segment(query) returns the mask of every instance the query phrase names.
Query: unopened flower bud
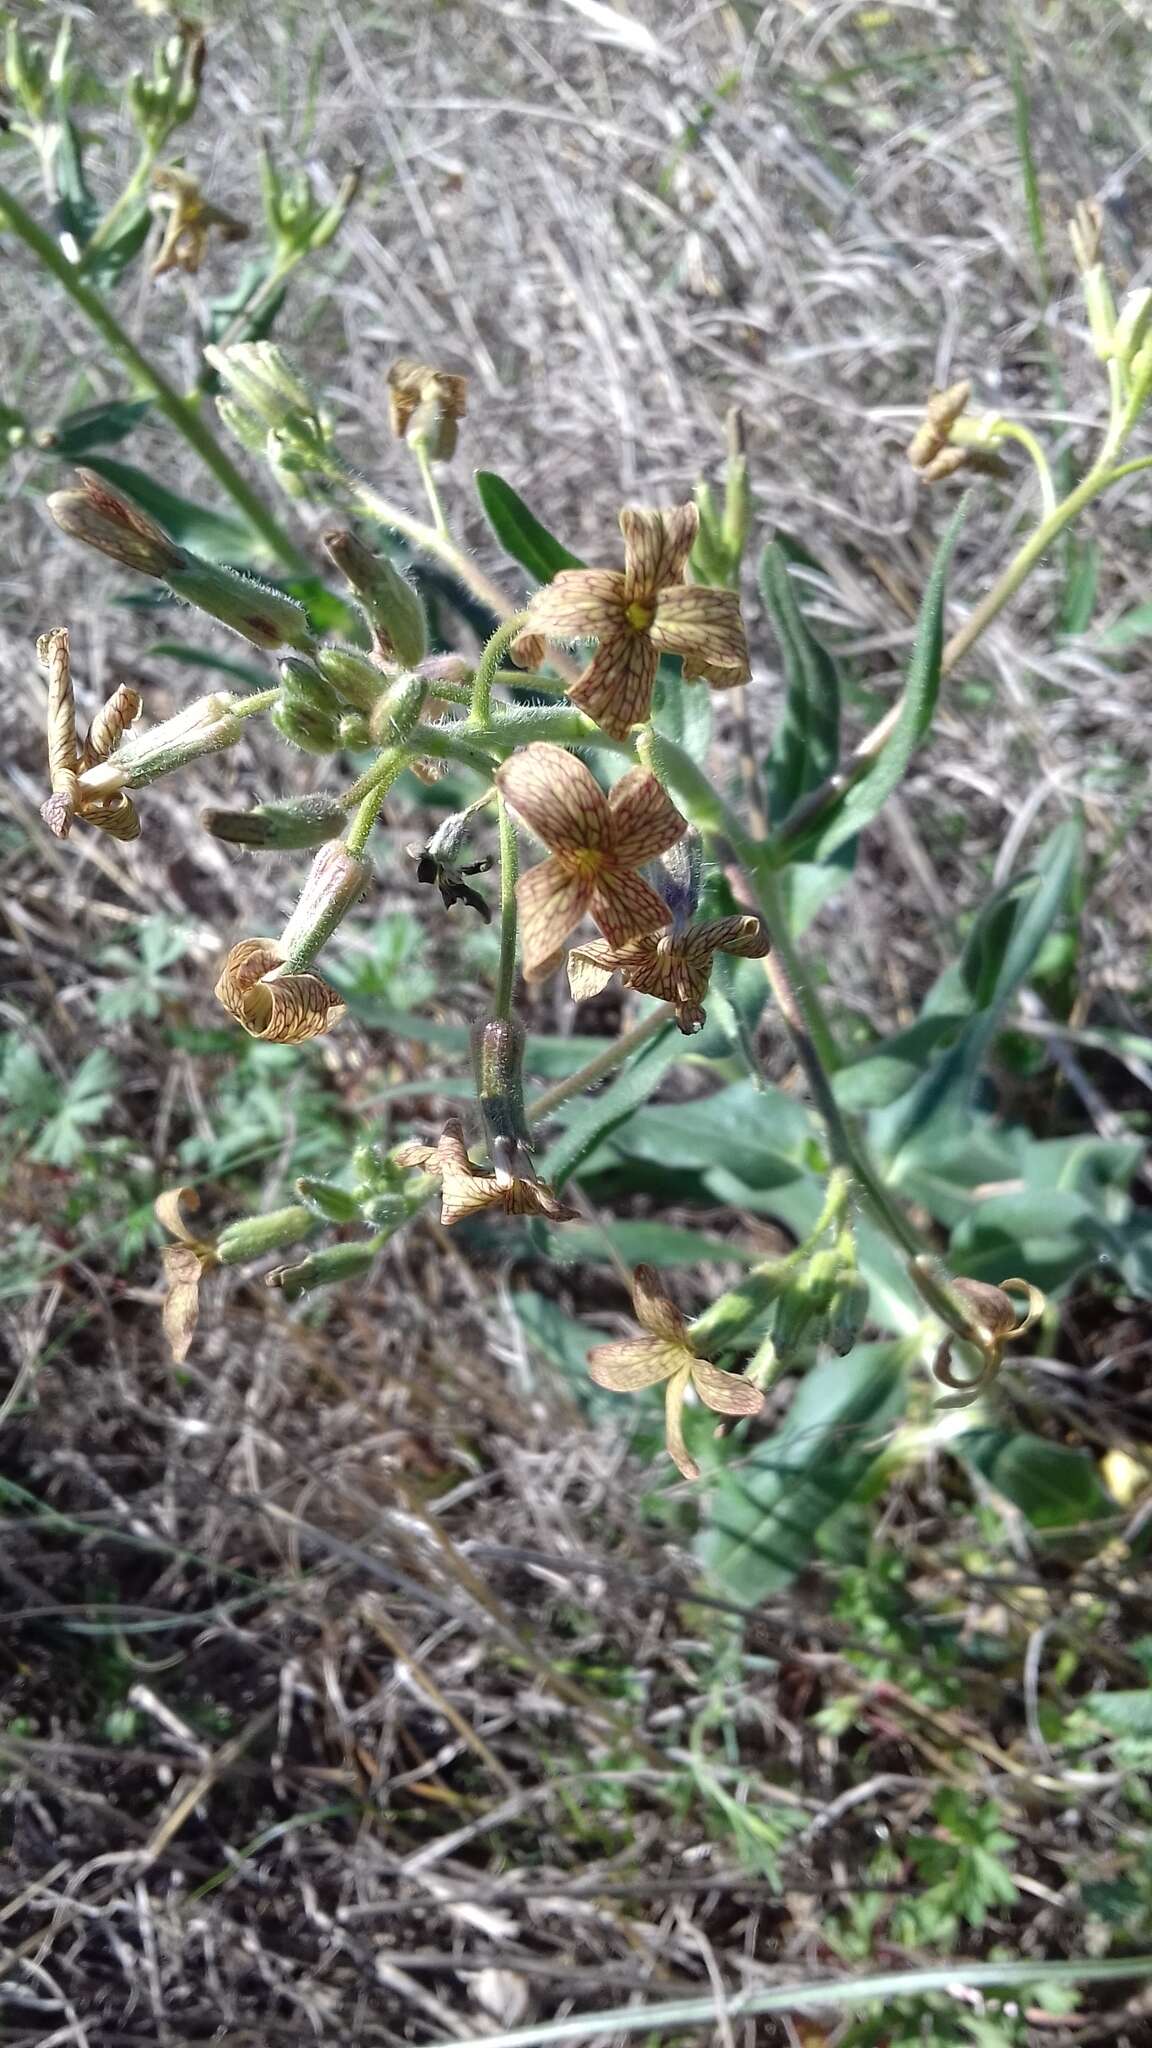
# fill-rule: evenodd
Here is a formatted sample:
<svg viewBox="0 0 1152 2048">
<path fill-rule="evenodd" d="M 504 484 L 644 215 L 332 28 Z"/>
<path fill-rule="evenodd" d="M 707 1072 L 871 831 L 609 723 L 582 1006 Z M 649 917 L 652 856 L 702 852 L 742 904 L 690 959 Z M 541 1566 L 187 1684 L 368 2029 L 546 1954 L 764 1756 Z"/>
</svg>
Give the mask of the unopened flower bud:
<svg viewBox="0 0 1152 2048">
<path fill-rule="evenodd" d="M 282 851 L 315 847 L 341 835 L 346 822 L 345 810 L 335 798 L 317 793 L 278 803 L 262 804 L 244 812 L 210 808 L 201 811 L 201 823 L 213 836 L 227 843 L 255 850 Z"/>
<path fill-rule="evenodd" d="M 317 669 L 341 701 L 361 711 L 368 712 L 373 709 L 387 686 L 388 678 L 370 658 L 358 650 L 341 646 L 326 646 L 319 649 L 315 657 Z"/>
<path fill-rule="evenodd" d="M 298 1264 L 277 1268 L 266 1276 L 266 1285 L 280 1290 L 288 1301 L 294 1301 L 323 1286 L 334 1285 L 360 1276 L 369 1270 L 377 1255 L 379 1247 L 374 1241 L 330 1246 L 310 1256 Z"/>
<path fill-rule="evenodd" d="M 409 736 L 418 720 L 427 689 L 424 679 L 417 675 L 404 675 L 396 679 L 370 715 L 370 732 L 373 742 L 380 747 L 401 743 Z"/>
<path fill-rule="evenodd" d="M 412 669 L 424 658 L 427 647 L 427 624 L 423 605 L 419 595 L 385 555 L 374 554 L 353 533 L 343 529 L 330 531 L 322 537 L 327 554 L 354 590 L 373 637 L 375 650 L 382 658 Z"/>
<path fill-rule="evenodd" d="M 340 749 L 339 721 L 333 716 L 316 712 L 302 703 L 290 705 L 282 702 L 273 707 L 271 721 L 281 736 L 291 744 L 306 752 L 322 756 L 334 753 Z"/>
<path fill-rule="evenodd" d="M 368 863 L 352 856 L 341 840 L 325 844 L 316 855 L 299 900 L 281 936 L 280 943 L 284 956 L 297 964 L 318 952 L 372 880 L 373 870 Z"/>
<path fill-rule="evenodd" d="M 216 1256 L 221 1265 L 242 1264 L 294 1243 L 314 1229 L 317 1220 L 308 1207 L 298 1204 L 264 1214 L 239 1219 L 225 1228 L 216 1239 Z"/>
<path fill-rule="evenodd" d="M 857 1271 L 842 1278 L 829 1312 L 827 1333 L 830 1346 L 840 1356 L 846 1356 L 857 1343 L 868 1317 L 870 1302 L 869 1285 Z"/>
<path fill-rule="evenodd" d="M 1145 287 L 1127 294 L 1121 304 L 1112 341 L 1112 354 L 1126 368 L 1132 368 L 1136 357 L 1148 337 L 1149 327 L 1152 322 L 1152 288 Z"/>
<path fill-rule="evenodd" d="M 310 1212 L 321 1220 L 341 1224 L 358 1220 L 361 1214 L 361 1206 L 352 1193 L 336 1184 L 322 1179 L 304 1177 L 295 1181 L 296 1191 Z"/>
<path fill-rule="evenodd" d="M 166 579 L 184 568 L 187 558 L 151 517 L 89 470 L 79 469 L 80 486 L 51 494 L 46 502 L 53 519 L 65 534 L 94 548 L 130 568 L 152 576 Z"/>
<path fill-rule="evenodd" d="M 502 1140 L 531 1150 L 531 1141 L 524 1113 L 522 1067 L 525 1042 L 524 1026 L 517 1017 L 489 1019 L 472 1026 L 471 1042 L 476 1091 L 490 1150 L 496 1164 L 495 1145 Z"/>
<path fill-rule="evenodd" d="M 342 708 L 339 696 L 323 675 L 315 662 L 297 655 L 284 657 L 278 665 L 282 688 L 282 701 L 289 704 L 305 706 L 329 716 L 338 717 Z"/>
</svg>

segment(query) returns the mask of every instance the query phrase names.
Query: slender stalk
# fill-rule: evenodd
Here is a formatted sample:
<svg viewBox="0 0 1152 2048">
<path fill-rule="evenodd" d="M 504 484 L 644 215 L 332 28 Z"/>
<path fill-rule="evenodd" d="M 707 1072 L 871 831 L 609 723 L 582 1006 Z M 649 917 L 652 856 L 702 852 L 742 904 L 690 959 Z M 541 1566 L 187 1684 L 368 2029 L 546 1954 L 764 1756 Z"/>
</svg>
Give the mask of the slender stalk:
<svg viewBox="0 0 1152 2048">
<path fill-rule="evenodd" d="M 516 612 L 499 627 L 486 644 L 473 677 L 471 713 L 468 722 L 469 727 L 488 727 L 492 716 L 491 701 L 493 681 L 498 670 L 500 659 L 523 626 L 525 614 Z"/>
<path fill-rule="evenodd" d="M 516 970 L 518 923 L 516 884 L 518 872 L 518 849 L 515 823 L 502 797 L 497 794 L 500 862 L 501 937 L 499 968 L 494 1004 L 495 1016 L 507 1019 L 511 1013 Z"/>
<path fill-rule="evenodd" d="M 408 762 L 411 752 L 406 746 L 386 750 L 372 768 L 348 793 L 347 803 L 357 802 L 359 807 L 345 841 L 349 854 L 356 859 L 363 853 L 389 790 Z"/>
<path fill-rule="evenodd" d="M 0 186 L 0 223 L 6 223 L 42 265 L 62 285 L 80 311 L 153 398 L 157 406 L 195 450 L 207 468 L 265 542 L 275 558 L 294 570 L 307 569 L 307 560 L 212 435 L 212 431 L 163 374 L 139 350 L 99 293 L 86 283 L 78 270 L 5 187 Z"/>
<path fill-rule="evenodd" d="M 1041 495 L 1042 515 L 1047 520 L 1056 511 L 1058 502 L 1056 488 L 1044 449 L 1036 436 L 1026 427 L 1019 423 L 1006 421 L 1001 425 L 997 438 L 1012 438 L 1026 449 L 1032 460 L 1037 473 Z"/>
<path fill-rule="evenodd" d="M 123 216 L 141 195 L 146 188 L 156 161 L 156 150 L 147 147 L 142 153 L 128 181 L 99 223 L 86 244 L 79 268 L 88 269 L 91 257 L 105 248 L 114 229 Z"/>
<path fill-rule="evenodd" d="M 329 453 L 324 461 L 323 474 L 341 488 L 347 500 L 369 518 L 400 533 L 418 548 L 443 562 L 461 582 L 501 620 L 510 617 L 516 608 L 505 592 L 449 537 L 438 532 L 435 527 L 416 518 L 358 479 L 338 457 Z"/>
<path fill-rule="evenodd" d="M 412 443 L 413 449 L 432 515 L 434 527 L 441 539 L 451 544 L 451 535 L 426 447 L 422 439 L 418 439 Z"/>
<path fill-rule="evenodd" d="M 674 1018 L 674 1006 L 665 1004 L 648 1015 L 578 1069 L 539 1094 L 527 1107 L 527 1118 L 530 1125 L 544 1120 L 565 1102 L 602 1079 L 625 1061 L 629 1055 L 658 1035 Z"/>
</svg>

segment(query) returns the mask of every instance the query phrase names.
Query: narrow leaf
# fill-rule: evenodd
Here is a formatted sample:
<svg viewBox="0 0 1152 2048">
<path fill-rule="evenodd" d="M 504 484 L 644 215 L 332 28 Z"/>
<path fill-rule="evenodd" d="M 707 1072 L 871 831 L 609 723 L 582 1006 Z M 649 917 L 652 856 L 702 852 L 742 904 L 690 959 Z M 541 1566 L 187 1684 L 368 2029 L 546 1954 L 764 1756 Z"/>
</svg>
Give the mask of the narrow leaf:
<svg viewBox="0 0 1152 2048">
<path fill-rule="evenodd" d="M 777 538 L 765 548 L 760 565 L 760 589 L 777 637 L 788 687 L 781 722 L 774 741 L 769 769 L 771 815 L 784 817 L 798 799 L 820 784 L 838 766 L 841 691 L 838 665 L 809 628 L 790 569 L 790 552 Z"/>
<path fill-rule="evenodd" d="M 126 437 L 151 409 L 152 401 L 148 399 L 135 400 L 116 400 L 86 407 L 65 416 L 52 431 L 47 445 L 55 452 L 70 459 L 85 455 L 93 447 L 119 441 Z"/>
<path fill-rule="evenodd" d="M 661 1033 L 646 1044 L 622 1072 L 598 1095 L 580 1103 L 559 1140 L 549 1150 L 541 1170 L 544 1178 L 558 1190 L 603 1139 L 623 1123 L 655 1090 L 668 1068 L 682 1055 L 683 1041 L 671 1021 Z"/>
<path fill-rule="evenodd" d="M 492 529 L 506 551 L 539 583 L 548 583 L 559 570 L 585 567 L 580 558 L 570 552 L 537 520 L 515 490 L 495 473 L 481 470 L 475 473 L 475 483 L 482 507 Z"/>
</svg>

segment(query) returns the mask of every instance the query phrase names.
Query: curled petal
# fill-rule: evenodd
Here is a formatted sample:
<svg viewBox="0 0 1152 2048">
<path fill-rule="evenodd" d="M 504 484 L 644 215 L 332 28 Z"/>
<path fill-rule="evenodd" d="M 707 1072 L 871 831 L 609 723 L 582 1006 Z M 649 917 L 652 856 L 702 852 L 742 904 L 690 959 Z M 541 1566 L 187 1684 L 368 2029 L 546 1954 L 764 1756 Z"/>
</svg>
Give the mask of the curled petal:
<svg viewBox="0 0 1152 2048">
<path fill-rule="evenodd" d="M 661 590 L 650 635 L 654 647 L 682 655 L 686 680 L 702 677 L 718 688 L 748 682 L 750 671 L 747 644 L 737 593 L 710 587 L 681 585 Z"/>
<path fill-rule="evenodd" d="M 685 1478 L 693 1480 L 699 1477 L 699 1467 L 688 1453 L 683 1434 L 683 1406 L 691 1369 L 689 1363 L 685 1363 L 668 1381 L 665 1398 L 666 1410 L 666 1444 L 669 1455 Z"/>
<path fill-rule="evenodd" d="M 603 850 L 609 840 L 609 804 L 588 768 L 564 747 L 539 741 L 516 753 L 497 770 L 495 780 L 503 796 L 544 843 L 556 854 Z"/>
<path fill-rule="evenodd" d="M 120 791 L 102 801 L 82 803 L 80 814 L 86 822 L 93 824 L 119 841 L 127 843 L 139 838 L 141 831 L 139 816 L 131 799 L 124 791 Z"/>
<path fill-rule="evenodd" d="M 638 1321 L 651 1335 L 690 1354 L 691 1347 L 687 1339 L 684 1317 L 662 1287 L 657 1269 L 642 1263 L 635 1270 L 632 1287 L 634 1309 Z"/>
<path fill-rule="evenodd" d="M 163 1248 L 162 1256 L 166 1289 L 162 1315 L 162 1324 L 175 1363 L 181 1363 L 189 1351 L 198 1319 L 198 1296 L 206 1261 L 188 1244 L 181 1243 Z"/>
<path fill-rule="evenodd" d="M 604 937 L 615 947 L 643 933 L 654 931 L 669 922 L 670 912 L 666 903 L 639 874 L 631 871 L 606 872 L 597 878 L 591 890 L 590 910 Z"/>
<path fill-rule="evenodd" d="M 664 1381 L 682 1369 L 684 1359 L 677 1348 L 652 1338 L 592 1347 L 587 1360 L 590 1377 L 599 1385 L 612 1391 L 637 1392 Z"/>
<path fill-rule="evenodd" d="M 418 1140 L 409 1140 L 396 1147 L 391 1154 L 393 1164 L 403 1171 L 420 1171 L 435 1173 L 439 1171 L 439 1155 L 437 1147 L 428 1145 Z"/>
<path fill-rule="evenodd" d="M 546 657 L 547 644 L 543 635 L 527 629 L 517 635 L 511 644 L 510 651 L 513 661 L 520 667 L 527 670 L 539 669 Z"/>
<path fill-rule="evenodd" d="M 202 1242 L 188 1225 L 182 1212 L 186 1208 L 194 1213 L 200 1206 L 200 1197 L 194 1187 L 185 1185 L 163 1191 L 155 1200 L 153 1206 L 155 1216 L 165 1230 L 184 1245 L 197 1246 Z"/>
<path fill-rule="evenodd" d="M 593 902 L 594 888 L 592 876 L 569 865 L 562 857 L 553 856 L 523 875 L 517 885 L 524 972 L 527 981 L 543 980 L 558 964 L 565 941 Z"/>
<path fill-rule="evenodd" d="M 73 689 L 70 668 L 69 634 L 67 628 L 54 628 L 39 637 L 36 644 L 37 658 L 48 673 L 47 728 L 50 780 L 53 793 L 65 786 L 64 779 L 76 770 L 78 763 Z"/>
<path fill-rule="evenodd" d="M 308 971 L 289 975 L 281 972 L 282 952 L 276 941 L 260 938 L 242 941 L 230 951 L 214 991 L 219 1001 L 252 1037 L 275 1043 L 298 1043 L 327 1031 L 343 1016 L 346 1007 L 340 995 L 318 975 Z"/>
<path fill-rule="evenodd" d="M 1014 1327 L 1006 1333 L 1008 1340 L 1017 1339 L 1028 1332 L 1045 1312 L 1046 1298 L 1042 1291 L 1026 1280 L 1017 1277 L 1013 1277 L 1000 1282 L 1000 1292 L 1006 1295 L 1009 1289 L 1015 1289 L 1026 1297 L 1028 1305 L 1026 1312 L 1015 1320 Z"/>
<path fill-rule="evenodd" d="M 607 985 L 620 962 L 614 950 L 606 941 L 596 940 L 574 949 L 569 953 L 567 967 L 569 985 L 572 998 L 579 1003 L 597 995 Z"/>
<path fill-rule="evenodd" d="M 741 957 L 762 958 L 771 951 L 771 941 L 759 918 L 751 915 L 737 915 L 709 921 L 695 929 L 710 952 L 720 951 Z"/>
<path fill-rule="evenodd" d="M 96 714 L 90 726 L 83 746 L 80 765 L 84 770 L 105 760 L 117 749 L 124 734 L 140 715 L 143 699 L 137 692 L 126 685 L 119 685 L 109 700 Z"/>
<path fill-rule="evenodd" d="M 699 518 L 697 507 L 692 502 L 673 508 L 663 509 L 629 506 L 620 511 L 619 522 L 625 543 L 626 603 L 647 598 L 651 603 L 666 586 L 676 584 L 682 576 L 698 532 Z"/>
<path fill-rule="evenodd" d="M 764 1404 L 764 1397 L 761 1391 L 741 1376 L 725 1371 L 706 1361 L 695 1361 L 691 1369 L 692 1382 L 702 1402 L 716 1412 L 735 1415 L 751 1415 L 759 1413 Z"/>
<path fill-rule="evenodd" d="M 625 611 L 624 576 L 616 570 L 568 570 L 559 572 L 551 582 L 536 592 L 529 603 L 527 630 L 551 639 L 598 638 L 611 634 L 619 628 Z"/>
<path fill-rule="evenodd" d="M 74 774 L 70 779 L 71 788 L 62 787 L 55 791 L 40 807 L 40 816 L 53 836 L 63 840 L 68 837 L 77 812 L 78 780 Z"/>
<path fill-rule="evenodd" d="M 647 634 L 617 624 L 610 636 L 603 639 L 598 652 L 580 678 L 567 692 L 569 701 L 581 709 L 612 737 L 623 740 L 635 724 L 645 721 L 649 716 L 658 660 L 655 648 Z"/>
<path fill-rule="evenodd" d="M 501 1197 L 506 1213 L 514 1215 L 540 1215 L 553 1222 L 573 1220 L 579 1212 L 561 1200 L 548 1185 L 535 1179 L 516 1176 L 501 1189 Z"/>
<path fill-rule="evenodd" d="M 644 769 L 638 767 L 630 770 L 614 785 L 609 800 L 611 831 L 610 845 L 613 864 L 626 868 L 637 867 L 663 853 L 681 837 L 688 826 L 657 778 Z M 659 923 L 669 921 L 666 915 Z"/>
</svg>

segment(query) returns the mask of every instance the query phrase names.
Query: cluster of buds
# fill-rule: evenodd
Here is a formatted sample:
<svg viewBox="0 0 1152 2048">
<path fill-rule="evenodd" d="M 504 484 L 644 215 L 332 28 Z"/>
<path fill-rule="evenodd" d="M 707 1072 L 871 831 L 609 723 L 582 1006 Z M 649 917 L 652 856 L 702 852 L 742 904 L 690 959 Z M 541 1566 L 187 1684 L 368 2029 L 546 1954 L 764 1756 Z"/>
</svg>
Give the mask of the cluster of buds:
<svg viewBox="0 0 1152 2048">
<path fill-rule="evenodd" d="M 272 242 L 275 265 L 282 269 L 300 256 L 326 246 L 335 237 L 359 191 L 362 180 L 362 167 L 356 166 L 346 174 L 329 204 L 317 200 L 308 173 L 302 168 L 287 174 L 279 171 L 265 137 L 260 158 L 261 186 L 266 218 Z"/>
<path fill-rule="evenodd" d="M 164 1191 L 154 1203 L 156 1217 L 175 1242 L 165 1247 L 161 1255 L 165 1279 L 163 1325 L 174 1362 L 181 1363 L 188 1354 L 198 1321 L 200 1288 L 206 1274 L 217 1267 L 244 1264 L 302 1239 L 318 1225 L 314 1209 L 302 1203 L 237 1221 L 216 1236 L 206 1236 L 187 1219 L 199 1209 L 200 1201 L 195 1188 L 184 1186 Z"/>
<path fill-rule="evenodd" d="M 347 529 L 333 529 L 322 536 L 326 553 L 353 590 L 372 638 L 373 656 L 383 665 L 416 668 L 424 658 L 427 650 L 427 622 L 420 596 L 386 556 L 376 554 Z"/>
<path fill-rule="evenodd" d="M 467 378 L 411 359 L 399 359 L 388 370 L 390 422 L 393 435 L 422 450 L 429 460 L 449 461 L 457 446 L 459 421 L 465 416 L 467 399 Z"/>
<path fill-rule="evenodd" d="M 325 464 L 332 436 L 332 423 L 316 397 L 276 345 L 265 341 L 206 347 L 204 357 L 231 394 L 218 400 L 217 407 L 221 420 L 243 447 L 263 455 L 288 495 L 300 495 L 307 487 L 306 478 Z"/>
<path fill-rule="evenodd" d="M 4 58 L 4 83 L 33 128 L 38 128 L 44 122 L 54 96 L 66 91 L 69 80 L 72 22 L 70 17 L 61 22 L 51 54 L 28 39 L 13 15 L 7 19 Z"/>
<path fill-rule="evenodd" d="M 175 270 L 194 275 L 199 272 L 211 232 L 215 229 L 224 243 L 234 243 L 246 239 L 249 233 L 247 224 L 205 198 L 196 179 L 178 168 L 164 166 L 153 173 L 153 211 L 164 219 L 163 235 L 150 274 L 155 278 Z"/>
<path fill-rule="evenodd" d="M 999 418 L 993 414 L 974 421 L 965 417 L 972 390 L 970 380 L 961 380 L 942 392 L 932 394 L 926 404 L 923 420 L 907 449 L 907 458 L 924 483 L 933 484 L 964 470 L 1003 476 L 1009 472 L 995 450 Z"/>
<path fill-rule="evenodd" d="M 206 55 L 205 35 L 191 22 L 181 22 L 162 40 L 154 52 L 152 73 L 139 72 L 132 77 L 128 89 L 128 103 L 141 136 L 153 154 L 163 148 L 173 132 L 191 118 L 198 105 Z"/>
</svg>

